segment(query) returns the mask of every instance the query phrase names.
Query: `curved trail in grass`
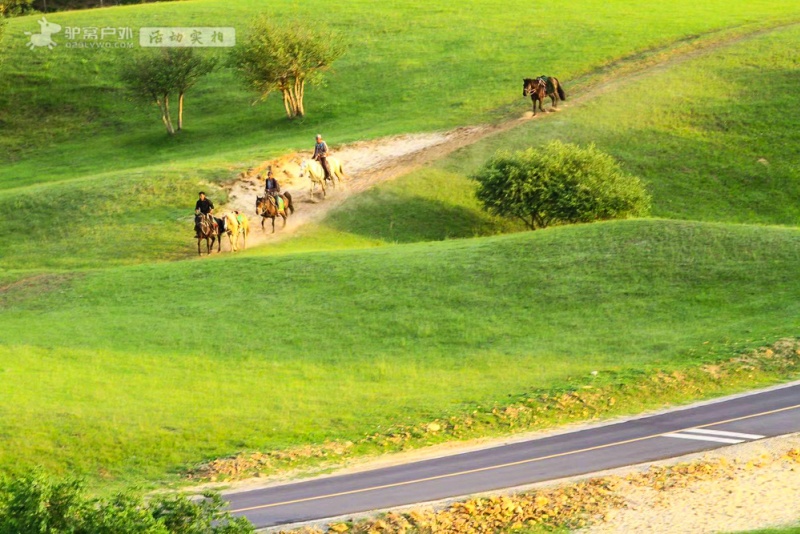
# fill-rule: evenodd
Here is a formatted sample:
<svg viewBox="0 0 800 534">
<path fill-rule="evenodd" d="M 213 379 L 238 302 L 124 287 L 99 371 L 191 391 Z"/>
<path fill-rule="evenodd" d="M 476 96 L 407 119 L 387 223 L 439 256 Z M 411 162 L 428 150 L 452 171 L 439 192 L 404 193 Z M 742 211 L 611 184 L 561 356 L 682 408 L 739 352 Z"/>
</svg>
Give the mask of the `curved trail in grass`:
<svg viewBox="0 0 800 534">
<path fill-rule="evenodd" d="M 276 233 L 270 233 L 270 220 L 266 220 L 266 232 L 260 230 L 261 217 L 255 218 L 249 243 L 257 245 L 289 237 L 306 224 L 320 221 L 352 196 L 383 182 L 397 178 L 443 158 L 460 149 L 478 142 L 488 137 L 508 131 L 536 119 L 548 120 L 549 112 L 533 116 L 529 110 L 520 117 L 493 124 L 461 127 L 442 133 L 400 135 L 338 147 L 335 153 L 344 163 L 348 178 L 343 185 L 334 190 L 322 201 L 320 194 L 311 195 L 306 180 L 298 177 L 300 160 L 311 157 L 311 152 L 298 153 L 264 162 L 259 166 L 242 173 L 241 178 L 228 186 L 230 202 L 224 208 L 252 213 L 256 195 L 263 191 L 263 180 L 258 180 L 257 176 L 265 176 L 267 167 L 274 167 L 285 188 L 293 193 L 297 211 L 282 229 L 280 220 L 276 224 Z M 776 31 L 798 25 L 800 21 L 791 21 L 749 30 L 737 27 L 682 39 L 661 47 L 635 53 L 597 68 L 568 84 L 568 100 L 562 103 L 562 109 L 581 105 L 630 83 L 743 41 Z M 520 104 L 508 104 L 507 115 Z M 530 106 L 530 100 L 525 98 L 525 107 Z"/>
</svg>

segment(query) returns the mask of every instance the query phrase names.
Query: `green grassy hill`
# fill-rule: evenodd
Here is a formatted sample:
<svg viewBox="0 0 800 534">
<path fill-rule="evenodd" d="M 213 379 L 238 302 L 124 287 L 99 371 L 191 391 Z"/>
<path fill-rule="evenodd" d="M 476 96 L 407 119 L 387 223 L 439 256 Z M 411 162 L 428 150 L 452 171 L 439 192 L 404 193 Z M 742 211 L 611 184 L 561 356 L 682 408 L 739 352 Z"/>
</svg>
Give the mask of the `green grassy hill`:
<svg viewBox="0 0 800 534">
<path fill-rule="evenodd" d="M 797 124 L 790 110 L 800 108 L 800 96 L 794 87 L 798 62 L 793 45 L 800 37 L 800 26 L 791 26 L 729 45 L 682 64 L 652 72 L 578 104 L 569 99 L 560 113 L 548 115 L 469 146 L 436 164 L 380 186 L 351 199 L 316 228 L 305 231 L 303 238 L 268 250 L 280 252 L 338 246 L 357 237 L 359 246 L 491 235 L 523 228 L 510 221 L 499 220 L 482 211 L 474 195 L 476 184 L 467 178 L 498 149 L 517 150 L 541 146 L 553 139 L 582 144 L 592 143 L 619 159 L 627 171 L 642 177 L 653 197 L 653 215 L 665 218 L 797 226 L 800 220 L 800 150 L 794 140 Z M 766 98 L 757 98 L 742 89 L 751 87 L 755 78 L 763 80 Z"/>
<path fill-rule="evenodd" d="M 354 440 L 394 423 L 424 420 L 537 388 L 555 387 L 593 370 L 627 372 L 689 364 L 696 350 L 730 350 L 730 343 L 752 344 L 800 329 L 800 230 L 652 220 L 585 225 L 490 238 L 266 258 L 223 257 L 216 261 L 173 263 L 38 277 L 4 292 L 0 304 L 0 379 L 4 393 L 1 468 L 7 471 L 43 462 L 51 470 L 68 470 L 117 481 L 154 480 L 183 465 L 244 449 L 265 450 L 335 438 Z"/>
<path fill-rule="evenodd" d="M 352 51 L 337 63 L 324 91 L 308 91 L 308 119 L 290 126 L 285 123 L 278 100 L 253 108 L 254 95 L 245 91 L 229 70 L 222 70 L 187 97 L 187 130 L 178 140 L 165 140 L 156 112 L 129 103 L 117 77 L 118 62 L 130 49 L 65 49 L 66 36 L 53 51 L 27 50 L 25 31 L 37 31 L 36 16 L 11 20 L 7 33 L 8 56 L 0 78 L 0 122 L 3 126 L 1 188 L 177 163 L 196 168 L 222 162 L 228 164 L 311 144 L 315 132 L 324 130 L 331 141 L 343 142 L 393 133 L 444 128 L 496 118 L 492 111 L 518 98 L 521 77 L 554 71 L 566 80 L 588 74 L 621 57 L 683 39 L 727 28 L 771 24 L 800 17 L 800 9 L 793 0 L 772 0 L 758 3 L 718 0 L 700 3 L 681 0 L 659 7 L 645 0 L 626 0 L 609 4 L 595 0 L 567 3 L 555 10 L 540 2 L 487 0 L 471 3 L 469 9 L 454 0 L 431 2 L 405 0 L 388 4 L 369 2 L 274 2 L 205 0 L 136 6 L 54 14 L 49 18 L 63 27 L 124 27 L 202 25 L 234 26 L 241 34 L 256 14 L 265 11 L 279 18 L 323 21 L 348 36 Z"/>
<path fill-rule="evenodd" d="M 607 77 L 609 64 L 626 59 L 639 67 L 651 60 L 646 51 L 689 43 L 701 46 L 720 38 L 800 19 L 796 1 L 673 3 L 660 7 L 644 0 L 566 2 L 557 8 L 530 2 L 395 2 L 383 7 L 366 2 L 290 4 L 207 0 L 57 14 L 51 20 L 73 26 L 231 24 L 241 30 L 260 9 L 301 17 L 314 13 L 348 34 L 353 46 L 323 90 L 309 92 L 309 119 L 287 124 L 277 101 L 251 108 L 252 98 L 227 71 L 218 72 L 188 97 L 188 129 L 178 139 L 167 139 L 155 115 L 128 102 L 113 73 L 122 51 L 26 50 L 22 33 L 36 27 L 33 17 L 12 20 L 6 38 L 11 48 L 0 75 L 0 205 L 5 208 L 0 252 L 0 472 L 14 472 L 42 463 L 49 471 L 84 473 L 97 488 L 159 483 L 201 460 L 251 449 L 267 450 L 334 439 L 355 439 L 397 423 L 425 421 L 535 390 L 568 386 L 593 370 L 615 371 L 626 381 L 654 368 L 675 369 L 798 333 L 800 310 L 797 150 L 791 111 L 800 105 L 794 86 L 798 27 L 786 27 L 622 84 L 613 92 L 592 94 Z M 190 212 L 198 185 L 222 201 L 221 184 L 260 159 L 308 144 L 317 130 L 336 142 L 515 118 L 530 104 L 520 101 L 519 77 L 556 73 L 583 102 L 471 146 L 434 165 L 350 199 L 325 220 L 274 246 L 197 261 L 178 261 L 195 255 Z M 496 236 L 520 228 L 480 211 L 468 175 L 498 148 L 537 146 L 552 138 L 599 145 L 644 179 L 653 196 L 656 219 L 594 224 Z"/>
</svg>

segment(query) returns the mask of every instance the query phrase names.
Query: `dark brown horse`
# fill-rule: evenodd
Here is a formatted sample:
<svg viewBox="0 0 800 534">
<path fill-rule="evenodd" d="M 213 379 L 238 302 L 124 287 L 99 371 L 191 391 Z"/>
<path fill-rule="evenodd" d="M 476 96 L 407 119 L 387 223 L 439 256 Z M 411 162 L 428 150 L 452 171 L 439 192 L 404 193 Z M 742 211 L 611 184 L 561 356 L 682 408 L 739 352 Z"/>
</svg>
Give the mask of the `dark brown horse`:
<svg viewBox="0 0 800 534">
<path fill-rule="evenodd" d="M 286 227 L 287 218 L 290 213 L 294 213 L 294 209 L 291 195 L 287 191 L 279 195 L 283 200 L 284 206 L 284 210 L 279 210 L 274 200 L 270 196 L 261 197 L 257 197 L 256 202 L 256 214 L 262 216 L 261 227 L 265 231 L 264 223 L 267 218 L 272 219 L 272 232 L 275 233 L 275 219 L 279 216 L 283 218 L 283 227 Z"/>
<path fill-rule="evenodd" d="M 204 215 L 197 212 L 196 213 L 199 217 L 195 224 L 195 228 L 197 239 L 198 254 L 202 256 L 201 249 L 201 241 L 205 238 L 207 246 L 207 254 L 210 254 L 216 240 L 218 243 L 218 252 L 220 249 L 221 239 L 218 239 L 219 235 L 219 231 L 218 220 L 216 220 L 210 215 Z"/>
<path fill-rule="evenodd" d="M 563 87 L 555 77 L 540 76 L 534 79 L 523 79 L 523 97 L 530 95 L 533 105 L 533 115 L 536 116 L 537 101 L 539 102 L 539 111 L 546 112 L 542 106 L 544 99 L 548 95 L 551 99 L 552 107 L 557 110 L 558 100 L 566 100 L 566 96 Z"/>
</svg>

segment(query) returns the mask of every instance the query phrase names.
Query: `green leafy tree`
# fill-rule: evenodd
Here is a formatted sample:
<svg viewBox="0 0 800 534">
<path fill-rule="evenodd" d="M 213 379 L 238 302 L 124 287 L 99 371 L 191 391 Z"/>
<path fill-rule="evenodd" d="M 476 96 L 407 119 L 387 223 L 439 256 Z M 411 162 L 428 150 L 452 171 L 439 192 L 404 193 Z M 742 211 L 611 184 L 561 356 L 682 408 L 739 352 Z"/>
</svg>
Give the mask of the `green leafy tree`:
<svg viewBox="0 0 800 534">
<path fill-rule="evenodd" d="M 280 91 L 283 99 L 284 108 L 288 118 L 305 116 L 304 99 L 306 85 L 321 82 L 324 71 L 328 70 L 334 61 L 344 54 L 346 47 L 341 36 L 315 23 L 301 22 L 278 24 L 263 16 L 255 21 L 244 38 L 232 51 L 231 62 L 239 70 L 249 86 L 259 93 L 263 101 L 274 91 Z"/>
<path fill-rule="evenodd" d="M 155 52 L 137 55 L 124 65 L 121 75 L 122 80 L 135 96 L 156 104 L 160 110 L 162 122 L 170 135 L 182 130 L 185 94 L 205 75 L 213 71 L 216 65 L 216 59 L 201 57 L 195 54 L 193 48 L 163 48 Z M 170 104 L 171 95 L 178 95 L 178 130 L 173 126 Z"/>
<path fill-rule="evenodd" d="M 178 95 L 178 130 L 182 130 L 183 124 L 184 95 L 187 91 L 196 85 L 200 78 L 213 71 L 216 66 L 217 62 L 216 58 L 203 57 L 194 54 L 194 48 L 177 48 L 173 49 L 168 49 L 167 60 L 172 70 L 172 77 L 174 81 L 174 88 Z"/>
<path fill-rule="evenodd" d="M 640 179 L 623 172 L 615 160 L 592 145 L 586 148 L 554 141 L 540 150 L 530 149 L 520 152 L 499 151 L 472 177 L 479 182 L 477 197 L 489 211 L 497 215 L 518 218 L 530 229 L 543 228 L 555 223 L 577 223 L 644 215 L 649 211 L 650 199 Z"/>
</svg>

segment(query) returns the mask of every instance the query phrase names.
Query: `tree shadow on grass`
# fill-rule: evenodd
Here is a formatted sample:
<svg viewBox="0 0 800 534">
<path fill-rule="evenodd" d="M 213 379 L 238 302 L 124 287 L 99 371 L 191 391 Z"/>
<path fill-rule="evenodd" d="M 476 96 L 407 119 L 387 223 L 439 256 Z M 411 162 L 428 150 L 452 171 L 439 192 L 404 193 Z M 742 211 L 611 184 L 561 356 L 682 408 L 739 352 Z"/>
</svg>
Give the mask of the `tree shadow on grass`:
<svg viewBox="0 0 800 534">
<path fill-rule="evenodd" d="M 346 202 L 344 206 L 326 218 L 324 223 L 333 229 L 389 242 L 406 243 L 452 239 L 492 235 L 521 229 L 512 222 L 493 216 L 479 208 L 472 208 L 418 196 L 406 195 L 390 191 L 380 191 L 374 190 Z"/>
</svg>

